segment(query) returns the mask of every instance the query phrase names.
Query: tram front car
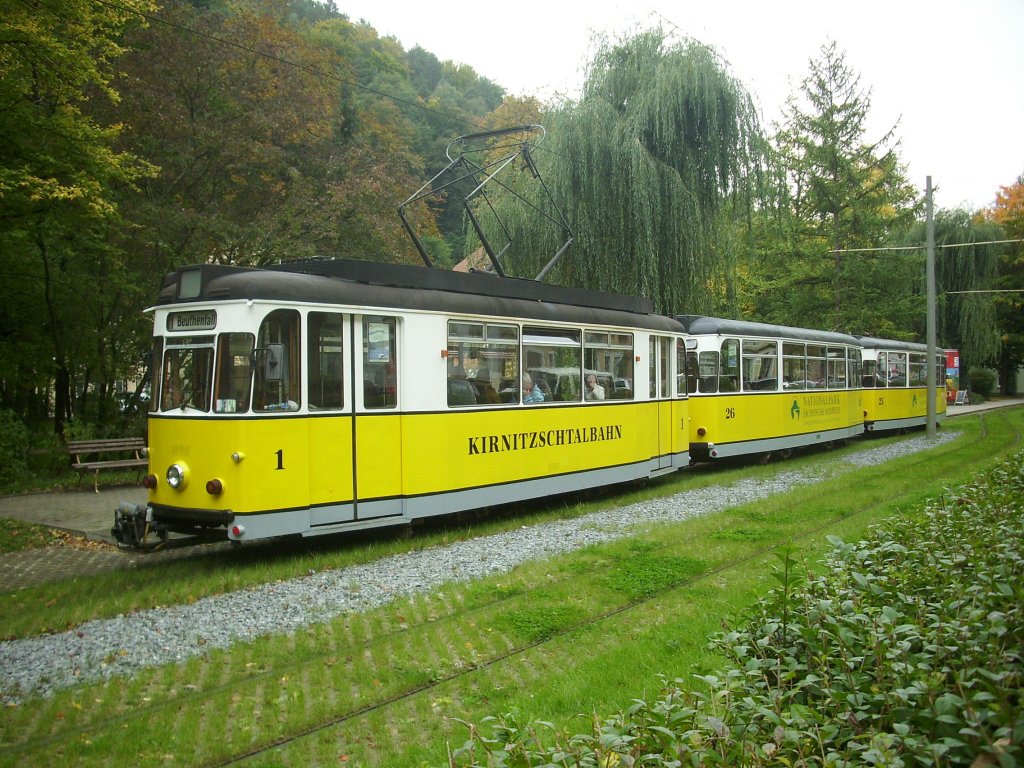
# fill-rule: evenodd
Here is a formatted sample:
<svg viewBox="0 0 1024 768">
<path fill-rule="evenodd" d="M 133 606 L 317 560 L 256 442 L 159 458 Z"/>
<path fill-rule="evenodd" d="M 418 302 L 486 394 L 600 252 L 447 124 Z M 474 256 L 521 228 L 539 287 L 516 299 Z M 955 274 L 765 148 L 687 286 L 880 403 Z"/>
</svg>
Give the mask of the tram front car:
<svg viewBox="0 0 1024 768">
<path fill-rule="evenodd" d="M 682 335 L 678 322 L 653 314 L 643 302 L 494 277 L 361 262 L 326 261 L 253 268 L 210 265 L 183 268 L 166 277 L 155 309 L 149 432 L 148 505 L 122 504 L 115 513 L 114 535 L 120 542 L 145 549 L 160 546 L 172 532 L 241 542 L 296 534 L 307 536 L 410 523 L 421 518 L 656 476 L 688 464 L 685 388 L 676 385 L 674 349 Z M 548 375 L 557 391 L 536 407 L 519 390 L 519 374 Z M 584 397 L 583 374 L 604 383 L 603 399 Z M 457 367 L 476 362 L 471 379 Z"/>
<path fill-rule="evenodd" d="M 213 299 L 209 288 L 221 276 L 233 274 L 234 268 L 206 265 L 177 271 L 166 278 L 154 313 L 153 386 L 149 417 L 149 472 L 142 482 L 149 489 L 149 505 L 123 504 L 117 509 L 113 534 L 120 542 L 146 548 L 165 541 L 170 532 L 212 536 L 240 540 L 246 535 L 246 525 L 236 521 L 236 512 L 259 509 L 287 509 L 301 503 L 279 470 L 296 450 L 309 451 L 305 430 L 289 429 L 295 422 L 285 417 L 298 410 L 298 313 L 275 302 Z M 279 533 L 290 532 L 278 522 Z"/>
</svg>

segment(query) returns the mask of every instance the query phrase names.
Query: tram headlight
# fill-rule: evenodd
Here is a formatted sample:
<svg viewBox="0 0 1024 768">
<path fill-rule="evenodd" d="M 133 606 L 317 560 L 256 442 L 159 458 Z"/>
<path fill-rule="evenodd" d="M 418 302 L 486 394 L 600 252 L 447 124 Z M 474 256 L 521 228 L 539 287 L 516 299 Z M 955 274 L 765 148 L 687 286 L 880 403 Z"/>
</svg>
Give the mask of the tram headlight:
<svg viewBox="0 0 1024 768">
<path fill-rule="evenodd" d="M 167 483 L 172 489 L 179 490 L 183 489 L 187 482 L 187 476 L 186 467 L 182 464 L 177 463 L 170 466 L 167 471 L 166 476 Z"/>
</svg>

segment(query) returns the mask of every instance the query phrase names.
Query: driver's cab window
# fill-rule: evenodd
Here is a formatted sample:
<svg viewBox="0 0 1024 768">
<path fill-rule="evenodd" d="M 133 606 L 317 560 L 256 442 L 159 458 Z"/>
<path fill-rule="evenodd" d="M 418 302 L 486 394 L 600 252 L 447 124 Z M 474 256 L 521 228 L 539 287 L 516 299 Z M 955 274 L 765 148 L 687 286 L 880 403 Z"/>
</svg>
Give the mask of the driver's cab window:
<svg viewBox="0 0 1024 768">
<path fill-rule="evenodd" d="M 720 361 L 719 384 L 718 388 L 720 392 L 739 392 L 740 348 L 739 339 L 724 339 L 721 345 L 721 356 Z"/>
<path fill-rule="evenodd" d="M 257 347 L 254 353 L 255 366 L 255 383 L 253 395 L 253 409 L 258 412 L 295 411 L 301 406 L 300 371 L 300 316 L 297 311 L 282 309 L 269 313 L 261 324 L 257 340 Z"/>
<path fill-rule="evenodd" d="M 368 409 L 381 409 L 397 407 L 397 321 L 395 317 L 364 316 L 362 320 L 363 336 L 363 373 L 364 407 Z"/>
</svg>

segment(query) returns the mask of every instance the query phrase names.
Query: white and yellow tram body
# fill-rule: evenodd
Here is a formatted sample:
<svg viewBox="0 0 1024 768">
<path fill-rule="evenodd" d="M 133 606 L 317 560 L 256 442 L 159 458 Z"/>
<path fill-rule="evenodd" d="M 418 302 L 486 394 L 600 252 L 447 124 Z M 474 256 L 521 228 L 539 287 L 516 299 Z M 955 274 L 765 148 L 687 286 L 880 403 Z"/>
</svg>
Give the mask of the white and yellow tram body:
<svg viewBox="0 0 1024 768">
<path fill-rule="evenodd" d="M 223 528 L 232 541 L 290 534 L 310 535 L 405 523 L 416 519 L 659 475 L 689 464 L 686 391 L 677 392 L 674 348 L 683 333 L 677 321 L 653 314 L 647 301 L 491 276 L 361 262 L 316 261 L 258 269 L 207 265 L 182 269 L 167 277 L 154 313 L 154 390 L 149 418 L 150 493 L 147 515 L 153 524 L 174 531 Z M 543 402 L 525 402 L 523 377 L 534 377 Z M 599 400 L 586 387 L 590 372 L 603 383 Z"/>
<path fill-rule="evenodd" d="M 866 337 L 858 337 L 863 350 L 863 414 L 865 431 L 897 430 L 925 426 L 927 419 L 927 346 L 924 344 Z M 935 360 L 936 372 L 936 383 L 934 392 L 936 419 L 942 421 L 946 412 L 945 370 L 943 354 L 940 349 Z"/>
<path fill-rule="evenodd" d="M 862 432 L 860 345 L 855 338 L 844 334 L 701 316 L 682 316 L 678 318 L 686 330 L 687 378 L 689 401 L 691 458 L 695 461 L 778 451 L 848 439 Z"/>
</svg>

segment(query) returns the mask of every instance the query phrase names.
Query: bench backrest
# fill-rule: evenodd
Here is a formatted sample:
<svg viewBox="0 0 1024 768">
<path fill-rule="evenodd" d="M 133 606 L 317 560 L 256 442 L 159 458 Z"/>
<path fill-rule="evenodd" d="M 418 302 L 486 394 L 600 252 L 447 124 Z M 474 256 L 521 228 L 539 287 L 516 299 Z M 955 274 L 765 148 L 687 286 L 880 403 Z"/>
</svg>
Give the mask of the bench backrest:
<svg viewBox="0 0 1024 768">
<path fill-rule="evenodd" d="M 89 453 L 124 450 L 139 451 L 145 447 L 145 441 L 141 438 L 125 438 L 121 439 L 97 440 L 70 441 L 67 445 L 68 453 Z"/>
</svg>

